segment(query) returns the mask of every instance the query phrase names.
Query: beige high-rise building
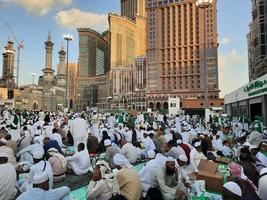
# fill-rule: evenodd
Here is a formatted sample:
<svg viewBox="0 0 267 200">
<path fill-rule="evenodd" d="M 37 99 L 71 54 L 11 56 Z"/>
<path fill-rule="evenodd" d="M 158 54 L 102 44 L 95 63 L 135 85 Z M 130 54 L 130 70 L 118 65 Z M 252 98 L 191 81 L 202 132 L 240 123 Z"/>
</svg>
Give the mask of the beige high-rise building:
<svg viewBox="0 0 267 200">
<path fill-rule="evenodd" d="M 136 56 L 146 55 L 146 19 L 137 16 L 135 20 L 129 20 L 128 18 L 124 17 L 114 14 L 109 14 L 109 24 L 111 36 L 110 40 L 111 58 L 111 69 L 115 67 L 126 67 L 134 65 Z"/>
<path fill-rule="evenodd" d="M 148 18 L 147 27 L 147 42 L 148 50 L 147 61 L 148 67 L 147 71 L 148 87 L 147 94 L 148 98 L 154 98 L 154 103 L 163 96 L 178 96 L 185 99 L 195 98 L 204 100 L 205 84 L 204 45 L 204 13 L 206 16 L 206 33 L 208 73 L 208 78 L 209 98 L 218 98 L 219 94 L 218 83 L 218 60 L 217 21 L 217 12 L 216 8 L 217 2 L 214 0 L 211 6 L 207 8 L 205 14 L 203 9 L 199 9 L 196 5 L 196 0 L 166 0 L 162 1 L 154 0 L 147 0 L 147 14 Z"/>
<path fill-rule="evenodd" d="M 121 15 L 124 16 L 125 16 L 130 19 L 134 19 L 137 16 L 146 18 L 146 14 L 145 5 L 146 0 L 121 0 Z"/>
</svg>

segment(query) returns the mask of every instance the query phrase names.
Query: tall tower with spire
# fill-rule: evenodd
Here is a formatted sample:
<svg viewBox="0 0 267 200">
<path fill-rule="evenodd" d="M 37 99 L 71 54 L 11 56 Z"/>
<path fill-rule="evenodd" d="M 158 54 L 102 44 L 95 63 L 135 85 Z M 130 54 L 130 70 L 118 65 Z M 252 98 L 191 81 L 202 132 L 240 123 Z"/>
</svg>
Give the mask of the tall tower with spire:
<svg viewBox="0 0 267 200">
<path fill-rule="evenodd" d="M 57 71 L 57 86 L 62 88 L 66 88 L 66 64 L 65 62 L 66 52 L 65 52 L 63 43 L 62 42 L 61 50 L 58 52 L 59 56 L 59 63 Z"/>
<path fill-rule="evenodd" d="M 54 44 L 51 39 L 51 35 L 49 31 L 48 39 L 45 43 L 46 56 L 45 59 L 45 68 L 41 71 L 43 71 L 43 89 L 45 92 L 49 92 L 49 88 L 50 90 L 53 86 L 54 74 L 54 70 L 52 68 L 52 56 L 53 46 Z"/>
<path fill-rule="evenodd" d="M 10 89 L 12 89 L 13 88 L 15 83 L 14 76 L 14 55 L 15 51 L 13 47 L 13 43 L 14 44 L 12 41 L 8 41 L 7 45 L 5 48 L 5 52 L 1 55 L 3 55 L 3 66 L 2 77 L 4 86 Z"/>
</svg>

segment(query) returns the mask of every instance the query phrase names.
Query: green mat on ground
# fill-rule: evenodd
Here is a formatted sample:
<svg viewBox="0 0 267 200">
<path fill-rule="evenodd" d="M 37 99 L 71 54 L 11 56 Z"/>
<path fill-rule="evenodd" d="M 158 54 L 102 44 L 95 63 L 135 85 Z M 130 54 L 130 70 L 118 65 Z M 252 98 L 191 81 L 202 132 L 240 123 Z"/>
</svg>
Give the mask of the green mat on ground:
<svg viewBox="0 0 267 200">
<path fill-rule="evenodd" d="M 78 189 L 71 191 L 70 195 L 70 199 L 73 200 L 85 200 L 86 198 L 87 186 L 83 186 L 85 187 L 82 187 Z M 140 171 L 143 167 L 145 164 L 146 163 L 141 163 L 139 164 L 134 166 L 134 168 L 136 171 Z"/>
<path fill-rule="evenodd" d="M 86 198 L 87 186 L 84 186 L 84 187 L 77 189 L 73 191 L 71 191 L 70 195 L 70 199 L 73 200 L 85 200 Z"/>
</svg>

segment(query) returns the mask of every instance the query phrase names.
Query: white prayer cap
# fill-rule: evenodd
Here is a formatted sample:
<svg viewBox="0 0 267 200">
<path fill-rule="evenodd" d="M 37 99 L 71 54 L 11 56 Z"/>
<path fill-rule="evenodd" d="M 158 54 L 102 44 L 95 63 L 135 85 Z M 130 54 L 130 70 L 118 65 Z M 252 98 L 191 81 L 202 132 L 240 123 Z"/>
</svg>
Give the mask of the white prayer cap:
<svg viewBox="0 0 267 200">
<path fill-rule="evenodd" d="M 249 149 L 250 147 L 250 151 L 252 149 L 257 149 L 259 147 L 256 145 L 250 145 Z"/>
<path fill-rule="evenodd" d="M 40 184 L 45 182 L 48 181 L 49 178 L 47 173 L 44 171 L 43 172 L 39 172 L 34 175 L 33 180 L 33 184 Z"/>
<path fill-rule="evenodd" d="M 58 150 L 55 148 L 49 148 L 47 152 L 50 153 L 58 153 Z"/>
<path fill-rule="evenodd" d="M 166 162 L 175 162 L 175 159 L 172 157 L 167 157 Z"/>
<path fill-rule="evenodd" d="M 184 155 L 183 154 L 181 155 L 177 158 L 183 162 L 187 162 L 188 160 L 188 158 Z"/>
<path fill-rule="evenodd" d="M 8 142 L 6 139 L 2 138 L 1 137 L 0 142 L 3 144 L 7 144 Z"/>
<path fill-rule="evenodd" d="M 204 138 L 206 137 L 202 134 L 201 133 L 200 138 Z"/>
<path fill-rule="evenodd" d="M 153 159 L 154 158 L 156 154 L 154 150 L 149 150 L 147 154 L 149 156 L 147 157 Z"/>
<path fill-rule="evenodd" d="M 111 145 L 111 140 L 110 139 L 106 139 L 104 142 L 104 146 L 108 146 Z"/>
<path fill-rule="evenodd" d="M 41 151 L 37 151 L 33 152 L 33 158 L 36 159 L 42 159 L 43 157 L 43 152 Z"/>
<path fill-rule="evenodd" d="M 239 196 L 240 197 L 242 196 L 242 192 L 240 186 L 236 183 L 231 181 L 226 183 L 222 186 L 225 188 L 235 194 Z"/>
<path fill-rule="evenodd" d="M 132 166 L 124 155 L 118 153 L 116 154 L 115 155 L 113 159 L 114 163 L 114 164 L 119 166 L 122 167 L 133 168 L 133 166 Z"/>
<path fill-rule="evenodd" d="M 180 144 L 182 144 L 182 140 L 180 139 L 178 140 L 177 141 L 178 146 Z"/>
<path fill-rule="evenodd" d="M 127 127 L 125 127 L 125 130 L 128 131 L 130 129 Z"/>
<path fill-rule="evenodd" d="M 106 161 L 100 160 L 102 161 L 97 161 L 96 166 L 97 164 L 100 168 L 101 174 L 102 176 L 106 173 L 110 171 L 111 171 L 111 169 L 109 165 Z"/>
<path fill-rule="evenodd" d="M 200 147 L 201 146 L 201 142 L 197 142 L 193 145 L 196 147 Z"/>
</svg>

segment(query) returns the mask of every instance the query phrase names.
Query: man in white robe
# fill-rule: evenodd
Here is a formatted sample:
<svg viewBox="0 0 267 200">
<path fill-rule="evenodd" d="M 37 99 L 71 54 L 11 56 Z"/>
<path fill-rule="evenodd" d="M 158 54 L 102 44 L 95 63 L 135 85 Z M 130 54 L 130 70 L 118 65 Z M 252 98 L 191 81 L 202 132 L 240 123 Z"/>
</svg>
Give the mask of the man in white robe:
<svg viewBox="0 0 267 200">
<path fill-rule="evenodd" d="M 74 143 L 74 147 L 77 152 L 78 143 L 84 143 L 84 144 L 86 148 L 87 143 L 88 133 L 88 125 L 84 118 L 78 116 L 78 117 L 74 119 L 72 123 L 71 132 L 73 137 Z"/>
<path fill-rule="evenodd" d="M 17 192 L 16 185 L 16 172 L 15 168 L 12 164 L 8 162 L 8 158 L 4 153 L 0 152 L 0 199 L 3 200 L 8 200 L 14 198 Z"/>
<path fill-rule="evenodd" d="M 93 171 L 92 168 L 90 160 L 90 157 L 87 149 L 85 149 L 85 145 L 83 143 L 79 143 L 81 144 L 78 144 L 78 152 L 76 152 L 73 156 L 69 157 L 66 158 L 67 162 L 69 167 L 73 170 L 74 174 L 78 175 L 82 175 L 87 173 L 89 170 Z"/>
<path fill-rule="evenodd" d="M 17 199 L 18 200 L 40 199 L 45 200 L 69 200 L 69 198 L 70 188 L 69 188 L 65 186 L 55 189 L 53 189 L 49 188 L 49 175 L 45 172 L 39 172 L 33 176 L 33 188 L 21 194 Z"/>
<path fill-rule="evenodd" d="M 196 142 L 194 146 L 196 147 L 190 152 L 190 163 L 193 169 L 194 174 L 199 172 L 198 167 L 199 164 L 201 159 L 205 159 L 205 160 L 207 159 L 203 153 L 202 154 L 201 142 Z"/>
</svg>

